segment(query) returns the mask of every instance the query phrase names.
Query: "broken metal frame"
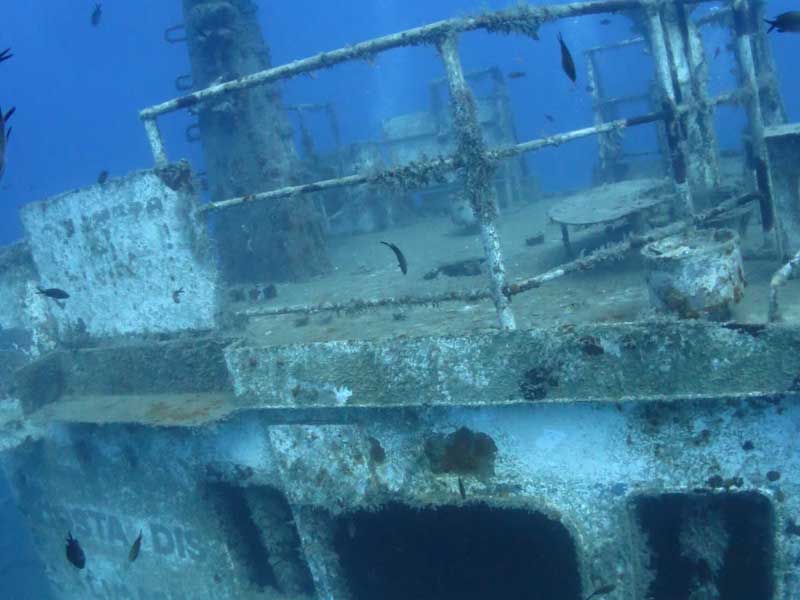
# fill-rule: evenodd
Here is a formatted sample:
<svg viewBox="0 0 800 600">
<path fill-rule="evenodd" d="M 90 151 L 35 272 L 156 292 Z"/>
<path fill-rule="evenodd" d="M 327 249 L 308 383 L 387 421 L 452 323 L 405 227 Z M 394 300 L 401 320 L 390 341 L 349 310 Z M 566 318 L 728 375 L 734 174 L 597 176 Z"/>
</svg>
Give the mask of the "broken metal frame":
<svg viewBox="0 0 800 600">
<path fill-rule="evenodd" d="M 652 96 L 647 94 L 613 97 L 606 96 L 598 62 L 598 54 L 605 52 L 612 51 L 638 44 L 645 44 L 646 40 L 642 37 L 635 37 L 604 45 L 593 47 L 584 51 L 585 63 L 589 90 L 592 97 L 592 105 L 595 125 L 600 125 L 609 120 L 609 109 L 620 104 L 630 103 L 643 100 L 649 101 L 652 110 Z M 610 134 L 599 134 L 598 139 L 598 155 L 600 172 L 604 178 L 609 169 L 627 155 L 618 144 L 618 136 Z M 669 151 L 663 146 L 660 151 L 666 155 Z"/>
<path fill-rule="evenodd" d="M 496 206 L 490 181 L 497 161 L 548 146 L 556 146 L 574 139 L 616 131 L 654 121 L 663 121 L 670 150 L 674 185 L 686 218 L 694 214 L 692 195 L 686 175 L 690 164 L 685 129 L 685 114 L 699 110 L 688 89 L 691 67 L 685 64 L 685 52 L 682 65 L 673 65 L 667 42 L 682 43 L 665 23 L 663 9 L 672 5 L 658 0 L 597 0 L 550 6 L 520 6 L 470 17 L 448 19 L 320 54 L 209 87 L 140 111 L 157 169 L 167 165 L 167 156 L 157 122 L 159 116 L 185 108 L 189 109 L 215 97 L 311 72 L 354 60 L 373 60 L 377 54 L 395 48 L 420 45 L 436 46 L 444 65 L 451 98 L 451 107 L 458 149 L 453 156 L 417 163 L 373 174 L 359 174 L 209 203 L 198 209 L 199 214 L 231 207 L 248 202 L 274 199 L 366 183 L 397 185 L 434 179 L 456 169 L 463 169 L 467 193 L 479 223 L 482 241 L 489 266 L 490 292 L 501 328 L 511 330 L 517 326 L 509 304 L 509 290 L 536 287 L 507 283 L 499 236 L 495 224 Z M 479 125 L 474 97 L 466 82 L 457 47 L 459 34 L 477 30 L 506 34 L 515 33 L 538 39 L 538 30 L 543 23 L 571 17 L 619 12 L 627 10 L 642 10 L 645 16 L 657 78 L 664 98 L 663 111 L 629 119 L 622 119 L 503 148 L 487 148 Z M 750 91 L 755 90 L 755 100 L 749 100 L 751 127 L 762 132 L 756 151 L 765 150 L 757 89 L 751 61 L 742 60 L 744 70 L 751 75 L 745 79 Z M 739 27 L 740 55 L 749 56 L 749 40 L 746 29 Z M 758 186 L 771 206 L 770 187 Z M 743 0 L 732 0 L 741 17 Z"/>
<path fill-rule="evenodd" d="M 322 112 L 327 119 L 334 144 L 334 150 L 336 173 L 338 177 L 344 176 L 345 168 L 342 152 L 342 147 L 338 116 L 332 102 L 310 103 L 284 106 L 285 110 L 296 113 L 298 118 L 298 125 L 304 150 L 307 160 L 312 160 L 317 154 L 314 148 L 313 139 L 305 122 L 304 113 Z M 324 198 L 319 198 L 316 205 L 321 212 L 326 231 L 330 231 L 330 223 L 333 219 L 328 213 Z M 347 187 L 347 202 L 351 201 L 350 187 Z"/>
<path fill-rule="evenodd" d="M 775 273 L 771 279 L 768 294 L 768 322 L 774 322 L 779 321 L 781 317 L 779 305 L 779 288 L 783 286 L 789 281 L 800 277 L 800 251 Z"/>
</svg>

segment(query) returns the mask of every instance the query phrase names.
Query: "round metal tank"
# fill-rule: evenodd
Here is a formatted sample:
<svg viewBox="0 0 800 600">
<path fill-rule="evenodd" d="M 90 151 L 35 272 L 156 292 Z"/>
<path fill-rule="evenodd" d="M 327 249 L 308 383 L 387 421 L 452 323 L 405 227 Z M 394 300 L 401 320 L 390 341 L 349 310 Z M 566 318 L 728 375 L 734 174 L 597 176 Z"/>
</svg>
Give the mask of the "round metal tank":
<svg viewBox="0 0 800 600">
<path fill-rule="evenodd" d="M 682 318 L 708 318 L 714 320 L 724 320 L 730 317 L 730 307 L 742 299 L 746 283 L 744 275 L 738 234 L 731 229 L 704 229 L 689 231 L 648 244 L 642 249 L 647 271 L 647 281 L 651 302 L 658 311 L 673 313 Z"/>
</svg>

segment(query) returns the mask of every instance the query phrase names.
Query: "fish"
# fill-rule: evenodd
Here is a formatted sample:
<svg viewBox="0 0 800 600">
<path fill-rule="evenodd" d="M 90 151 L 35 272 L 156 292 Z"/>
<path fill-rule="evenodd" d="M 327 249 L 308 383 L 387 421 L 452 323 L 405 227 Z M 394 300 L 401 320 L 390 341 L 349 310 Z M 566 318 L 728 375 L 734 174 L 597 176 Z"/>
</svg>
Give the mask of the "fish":
<svg viewBox="0 0 800 600">
<path fill-rule="evenodd" d="M 402 252 L 395 244 L 385 241 L 381 241 L 380 243 L 390 248 L 394 253 L 397 259 L 399 268 L 405 276 L 407 273 L 407 262 L 405 257 Z"/>
<path fill-rule="evenodd" d="M 766 33 L 769 33 L 776 29 L 779 33 L 786 32 L 791 32 L 800 33 L 800 11 L 791 11 L 789 12 L 782 13 L 772 20 L 763 20 L 771 26 Z"/>
<path fill-rule="evenodd" d="M 172 292 L 172 299 L 174 303 L 179 304 L 181 303 L 180 297 L 184 292 L 184 288 L 180 288 Z"/>
<path fill-rule="evenodd" d="M 101 3 L 96 3 L 91 15 L 91 26 L 98 26 L 100 23 L 102 15 L 102 7 Z"/>
<path fill-rule="evenodd" d="M 69 531 L 66 540 L 66 556 L 69 562 L 77 568 L 82 570 L 85 566 L 86 560 L 84 552 L 79 543 L 78 540 L 72 537 Z"/>
<path fill-rule="evenodd" d="M 548 114 L 544 114 L 544 118 L 545 117 L 547 121 L 551 122 L 551 123 L 555 121 L 555 119 L 552 115 Z"/>
<path fill-rule="evenodd" d="M 102 170 L 98 175 L 97 179 L 97 183 L 101 185 L 102 185 L 108 180 L 109 174 L 107 170 Z"/>
<path fill-rule="evenodd" d="M 61 300 L 69 298 L 70 296 L 67 292 L 61 289 L 57 288 L 50 288 L 44 289 L 40 287 L 37 287 L 38 293 L 45 296 L 55 299 Z"/>
<path fill-rule="evenodd" d="M 138 536 L 135 540 L 130 549 L 128 559 L 129 557 L 129 562 L 133 562 L 137 559 L 140 552 L 142 539 L 142 532 L 140 529 Z"/>
<path fill-rule="evenodd" d="M 466 499 L 466 492 L 465 487 L 463 481 L 461 477 L 459 477 L 458 480 L 458 487 L 461 498 L 464 500 Z"/>
<path fill-rule="evenodd" d="M 11 48 L 7 48 L 0 52 L 0 62 L 10 59 L 13 55 L 11 52 Z"/>
<path fill-rule="evenodd" d="M 507 74 L 509 79 L 518 79 L 526 76 L 526 73 L 523 71 L 512 71 Z"/>
<path fill-rule="evenodd" d="M 573 83 L 576 81 L 576 68 L 571 53 L 566 45 L 560 32 L 559 32 L 558 36 L 561 52 L 561 60 L 562 68 L 566 74 Z"/>
<path fill-rule="evenodd" d="M 604 18 L 606 19 L 602 19 L 600 22 L 601 25 L 608 25 L 611 23 L 610 19 Z"/>
<path fill-rule="evenodd" d="M 613 584 L 606 584 L 601 586 L 593 591 L 585 600 L 591 600 L 592 598 L 607 594 L 613 592 L 617 587 Z"/>
<path fill-rule="evenodd" d="M 9 119 L 15 112 L 16 108 L 13 107 L 4 114 L 0 107 L 0 176 L 1 178 L 5 170 L 6 158 L 6 147 L 11 134 L 12 128 L 10 127 L 6 130 L 5 126 Z"/>
</svg>

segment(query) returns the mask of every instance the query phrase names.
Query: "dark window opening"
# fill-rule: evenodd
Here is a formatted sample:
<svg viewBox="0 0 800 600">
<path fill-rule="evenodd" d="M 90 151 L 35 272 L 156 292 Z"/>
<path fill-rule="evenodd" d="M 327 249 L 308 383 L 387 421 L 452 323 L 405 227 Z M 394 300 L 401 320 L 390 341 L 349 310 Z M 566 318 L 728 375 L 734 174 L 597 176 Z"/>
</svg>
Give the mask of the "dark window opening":
<svg viewBox="0 0 800 600">
<path fill-rule="evenodd" d="M 260 590 L 277 587 L 277 582 L 269 558 L 269 553 L 262 540 L 261 535 L 253 518 L 250 507 L 241 488 L 224 483 L 209 483 L 204 486 L 205 497 L 210 501 L 225 536 L 225 541 L 235 564 L 244 574 L 252 585 Z"/>
<path fill-rule="evenodd" d="M 422 600 L 448 598 L 463 600 L 502 598 L 506 600 L 581 600 L 580 586 L 574 542 L 563 525 L 541 514 L 522 509 L 498 509 L 481 504 L 417 509 L 392 502 L 376 512 L 360 511 L 337 518 L 334 544 L 354 600 Z"/>
<path fill-rule="evenodd" d="M 649 595 L 654 600 L 680 600 L 698 597 L 713 597 L 722 600 L 770 600 L 775 596 L 772 576 L 774 528 L 774 516 L 770 502 L 762 495 L 754 493 L 713 495 L 707 494 L 672 494 L 636 499 L 636 511 L 650 547 L 654 577 L 649 589 Z"/>
</svg>

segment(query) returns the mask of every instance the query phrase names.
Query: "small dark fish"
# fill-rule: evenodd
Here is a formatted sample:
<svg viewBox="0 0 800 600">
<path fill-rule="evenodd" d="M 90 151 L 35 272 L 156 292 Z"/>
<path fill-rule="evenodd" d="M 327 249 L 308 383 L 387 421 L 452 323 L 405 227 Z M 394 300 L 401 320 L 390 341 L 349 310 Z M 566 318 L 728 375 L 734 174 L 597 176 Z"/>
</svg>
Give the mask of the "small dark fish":
<svg viewBox="0 0 800 600">
<path fill-rule="evenodd" d="M 713 58 L 716 59 L 720 55 L 721 49 L 719 46 L 717 46 L 714 52 Z"/>
<path fill-rule="evenodd" d="M 766 23 L 770 25 L 770 27 L 766 33 L 769 33 L 776 29 L 779 32 L 791 32 L 800 33 L 800 11 L 792 11 L 780 14 L 773 20 L 765 20 Z"/>
<path fill-rule="evenodd" d="M 461 477 L 459 477 L 458 480 L 458 487 L 461 498 L 464 500 L 466 499 L 466 492 L 465 487 L 463 481 Z"/>
<path fill-rule="evenodd" d="M 137 559 L 140 552 L 142 539 L 142 532 L 140 529 L 138 536 L 134 542 L 129 552 L 129 561 L 133 562 Z"/>
<path fill-rule="evenodd" d="M 545 117 L 547 121 L 551 122 L 551 123 L 555 121 L 555 119 L 552 115 L 548 114 L 544 114 L 544 118 Z"/>
<path fill-rule="evenodd" d="M 561 50 L 561 58 L 562 68 L 566 74 L 573 83 L 576 81 L 576 68 L 571 53 L 566 45 L 560 32 L 559 31 L 558 38 Z"/>
<path fill-rule="evenodd" d="M 97 183 L 101 185 L 102 185 L 108 180 L 109 174 L 107 170 L 102 170 L 99 174 L 97 178 Z"/>
<path fill-rule="evenodd" d="M 0 52 L 0 62 L 2 62 L 14 56 L 11 52 L 11 48 L 7 48 Z"/>
<path fill-rule="evenodd" d="M 92 26 L 98 26 L 100 23 L 102 15 L 102 8 L 101 3 L 96 3 L 95 7 L 91 15 L 91 22 Z"/>
<path fill-rule="evenodd" d="M 517 79 L 522 78 L 526 76 L 526 73 L 523 71 L 512 71 L 507 74 L 509 79 Z"/>
<path fill-rule="evenodd" d="M 591 85 L 587 85 L 586 87 L 585 85 L 585 91 L 589 93 L 591 93 L 595 90 L 594 89 Z"/>
<path fill-rule="evenodd" d="M 37 286 L 38 293 L 45 296 L 55 299 L 63 300 L 69 298 L 69 294 L 65 291 L 61 289 L 57 288 L 52 288 L 44 289 Z"/>
<path fill-rule="evenodd" d="M 604 20 L 603 18 L 600 22 L 601 25 L 609 25 L 611 22 L 611 20 L 606 18 Z"/>
<path fill-rule="evenodd" d="M 15 111 L 15 107 L 13 107 L 4 114 L 0 108 L 0 176 L 1 178 L 5 170 L 6 158 L 6 147 L 11 134 L 12 128 L 9 127 L 7 131 L 5 126 L 8 121 Z"/>
<path fill-rule="evenodd" d="M 617 587 L 613 584 L 606 584 L 594 590 L 585 600 L 591 600 L 592 598 L 607 594 L 613 592 Z"/>
<path fill-rule="evenodd" d="M 180 295 L 184 293 L 184 289 L 182 287 L 172 292 L 172 298 L 174 303 L 179 304 L 181 300 L 180 299 Z"/>
<path fill-rule="evenodd" d="M 380 243 L 390 248 L 394 253 L 397 259 L 399 267 L 404 275 L 407 274 L 407 262 L 405 257 L 400 249 L 394 244 L 389 242 L 381 241 Z"/>
<path fill-rule="evenodd" d="M 66 540 L 66 556 L 69 562 L 77 568 L 80 569 L 84 569 L 86 560 L 84 552 L 77 539 L 76 539 L 71 536 L 71 532 L 68 532 L 68 536 Z"/>
</svg>

